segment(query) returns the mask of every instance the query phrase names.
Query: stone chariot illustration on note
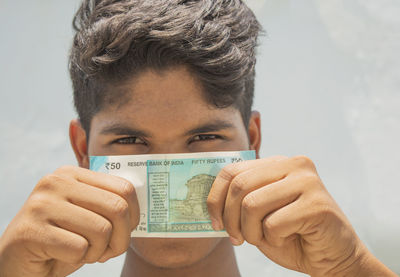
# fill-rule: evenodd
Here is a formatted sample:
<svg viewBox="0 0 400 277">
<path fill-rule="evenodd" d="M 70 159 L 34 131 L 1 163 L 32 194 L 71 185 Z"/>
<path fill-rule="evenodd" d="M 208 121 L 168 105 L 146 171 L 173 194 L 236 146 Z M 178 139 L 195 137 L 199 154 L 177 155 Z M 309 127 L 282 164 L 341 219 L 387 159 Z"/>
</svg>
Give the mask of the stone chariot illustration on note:
<svg viewBox="0 0 400 277">
<path fill-rule="evenodd" d="M 182 200 L 170 199 L 169 207 L 170 217 L 170 222 L 205 222 L 209 221 L 209 216 L 207 207 L 206 202 L 208 194 L 215 179 L 215 176 L 210 175 L 206 174 L 199 174 L 194 176 L 186 182 L 187 191 L 186 198 Z"/>
</svg>

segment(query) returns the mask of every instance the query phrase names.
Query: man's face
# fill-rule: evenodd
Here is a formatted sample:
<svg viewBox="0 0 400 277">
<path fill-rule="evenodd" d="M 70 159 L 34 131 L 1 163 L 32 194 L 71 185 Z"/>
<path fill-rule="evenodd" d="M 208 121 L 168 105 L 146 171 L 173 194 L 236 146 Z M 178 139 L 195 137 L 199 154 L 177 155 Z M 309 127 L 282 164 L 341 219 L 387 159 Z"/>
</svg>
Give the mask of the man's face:
<svg viewBox="0 0 400 277">
<path fill-rule="evenodd" d="M 146 71 L 138 75 L 124 87 L 129 92 L 123 103 L 114 104 L 104 109 L 95 115 L 92 120 L 88 148 L 88 155 L 115 155 L 200 152 L 246 150 L 253 148 L 239 111 L 232 107 L 221 109 L 216 108 L 205 101 L 200 85 L 184 67 L 177 67 L 160 72 Z M 132 238 L 131 247 L 135 253 L 151 264 L 162 267 L 181 267 L 197 262 L 209 254 L 220 241 L 221 238 L 181 239 Z M 255 120 L 253 115 L 251 122 Z"/>
</svg>

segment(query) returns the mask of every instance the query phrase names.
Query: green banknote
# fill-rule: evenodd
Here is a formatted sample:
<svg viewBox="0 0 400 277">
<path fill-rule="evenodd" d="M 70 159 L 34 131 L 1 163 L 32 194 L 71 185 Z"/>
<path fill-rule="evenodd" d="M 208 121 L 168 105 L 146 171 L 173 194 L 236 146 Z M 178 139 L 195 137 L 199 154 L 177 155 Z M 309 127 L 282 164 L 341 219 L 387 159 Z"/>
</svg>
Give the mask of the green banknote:
<svg viewBox="0 0 400 277">
<path fill-rule="evenodd" d="M 139 202 L 141 218 L 138 227 L 132 232 L 132 236 L 139 237 L 219 237 L 228 235 L 223 231 L 214 231 L 211 226 L 206 201 L 208 194 L 217 175 L 222 168 L 229 164 L 246 160 L 255 159 L 255 151 L 238 151 L 234 152 L 211 152 L 176 154 L 139 155 L 123 156 L 94 156 L 90 158 L 91 169 L 123 177 L 130 181 L 135 187 Z"/>
</svg>

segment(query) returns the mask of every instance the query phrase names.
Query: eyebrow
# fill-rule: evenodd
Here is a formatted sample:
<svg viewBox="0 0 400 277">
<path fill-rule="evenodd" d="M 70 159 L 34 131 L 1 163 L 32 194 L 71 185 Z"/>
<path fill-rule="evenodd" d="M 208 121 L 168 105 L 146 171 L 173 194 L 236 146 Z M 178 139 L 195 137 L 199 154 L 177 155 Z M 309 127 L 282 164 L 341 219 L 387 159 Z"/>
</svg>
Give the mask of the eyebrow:
<svg viewBox="0 0 400 277">
<path fill-rule="evenodd" d="M 215 121 L 201 125 L 197 127 L 186 132 L 186 136 L 202 133 L 205 133 L 218 131 L 226 129 L 234 128 L 234 125 L 231 123 L 227 121 L 221 120 L 215 120 Z"/>
<path fill-rule="evenodd" d="M 151 135 L 146 132 L 142 130 L 130 127 L 125 125 L 119 124 L 112 124 L 114 125 L 110 125 L 103 128 L 100 133 L 103 135 L 113 134 L 116 135 L 126 135 L 142 137 L 151 137 Z"/>
<path fill-rule="evenodd" d="M 135 128 L 121 124 L 117 123 L 105 127 L 101 130 L 100 134 L 105 135 L 113 134 L 114 135 L 125 135 L 143 137 L 152 137 L 148 132 Z M 221 120 L 215 120 L 212 122 L 206 123 L 189 130 L 185 134 L 185 136 L 188 136 L 196 134 L 203 133 L 214 132 L 226 129 L 234 128 L 233 124 L 227 121 Z"/>
</svg>

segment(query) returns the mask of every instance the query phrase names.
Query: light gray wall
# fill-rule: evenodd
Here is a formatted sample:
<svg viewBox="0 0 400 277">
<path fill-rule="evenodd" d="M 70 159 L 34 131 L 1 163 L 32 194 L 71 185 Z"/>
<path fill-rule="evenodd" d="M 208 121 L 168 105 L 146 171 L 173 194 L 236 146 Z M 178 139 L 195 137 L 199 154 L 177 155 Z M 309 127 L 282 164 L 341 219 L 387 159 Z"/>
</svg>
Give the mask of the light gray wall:
<svg viewBox="0 0 400 277">
<path fill-rule="evenodd" d="M 305 154 L 313 159 L 326 186 L 353 223 L 358 233 L 372 251 L 385 263 L 400 273 L 400 218 L 398 214 L 400 206 L 400 173 L 398 169 L 400 165 L 400 55 L 400 3 L 395 0 L 336 0 L 332 1 L 278 0 L 247 0 L 254 8 L 267 33 L 261 42 L 257 67 L 256 100 L 255 108 L 262 113 L 263 141 L 262 156 L 279 154 L 290 155 Z M 72 36 L 71 24 L 72 16 L 78 5 L 79 0 L 0 0 L 0 234 L 4 231 L 8 223 L 17 212 L 40 177 L 64 164 L 76 164 L 68 140 L 68 122 L 73 116 L 71 90 L 67 72 L 67 55 Z M 236 249 L 243 276 L 301 276 L 301 274 L 291 273 L 271 263 L 252 246 L 244 245 Z M 123 256 L 106 263 L 86 266 L 73 276 L 118 276 Z"/>
</svg>

